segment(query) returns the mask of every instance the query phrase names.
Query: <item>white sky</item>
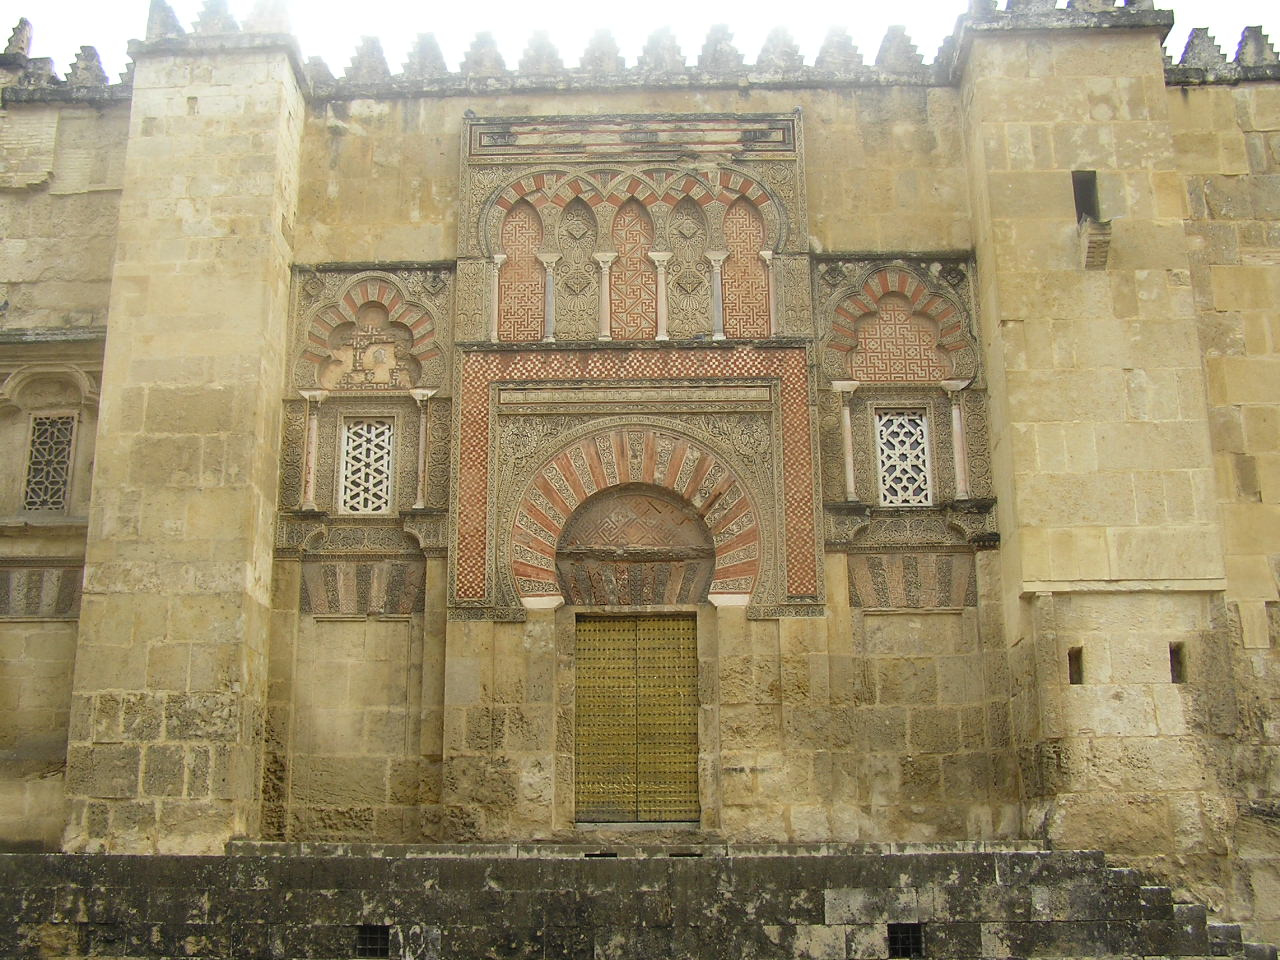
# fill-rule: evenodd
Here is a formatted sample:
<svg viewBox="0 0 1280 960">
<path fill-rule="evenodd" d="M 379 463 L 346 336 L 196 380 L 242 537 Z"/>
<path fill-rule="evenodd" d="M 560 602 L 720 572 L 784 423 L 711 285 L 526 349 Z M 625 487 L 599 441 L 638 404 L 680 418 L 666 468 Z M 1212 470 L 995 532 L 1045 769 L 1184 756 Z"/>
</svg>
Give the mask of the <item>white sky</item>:
<svg viewBox="0 0 1280 960">
<path fill-rule="evenodd" d="M 343 75 L 361 35 L 379 37 L 393 73 L 398 72 L 417 33 L 434 32 L 451 69 L 455 68 L 478 30 L 493 32 L 509 68 L 515 67 L 532 32 L 545 29 L 568 66 L 575 66 L 591 34 L 598 28 L 611 28 L 628 65 L 632 65 L 649 34 L 658 27 L 682 23 L 675 33 L 688 63 L 695 63 L 709 25 L 726 22 L 747 62 L 753 62 L 769 29 L 786 26 L 811 64 L 829 27 L 846 27 L 867 63 L 872 62 L 887 26 L 901 23 L 928 63 L 966 5 L 968 0 L 786 0 L 767 4 L 759 0 L 737 0 L 733 4 L 603 2 L 599 0 L 484 0 L 472 3 L 393 0 L 290 0 L 291 20 L 305 57 L 321 56 L 337 76 Z M 32 56 L 52 56 L 61 76 L 81 45 L 96 46 L 112 79 L 125 67 L 127 41 L 144 35 L 149 0 L 0 0 L 0 43 L 22 15 L 33 22 Z M 1271 0 L 1159 0 L 1156 5 L 1175 10 L 1176 23 L 1165 45 L 1177 61 L 1190 27 L 1207 26 L 1230 58 L 1244 26 L 1259 24 L 1280 45 L 1280 7 Z M 185 28 L 198 16 L 204 0 L 170 0 Z M 254 0 L 230 0 L 231 13 L 242 20 L 250 14 Z"/>
</svg>

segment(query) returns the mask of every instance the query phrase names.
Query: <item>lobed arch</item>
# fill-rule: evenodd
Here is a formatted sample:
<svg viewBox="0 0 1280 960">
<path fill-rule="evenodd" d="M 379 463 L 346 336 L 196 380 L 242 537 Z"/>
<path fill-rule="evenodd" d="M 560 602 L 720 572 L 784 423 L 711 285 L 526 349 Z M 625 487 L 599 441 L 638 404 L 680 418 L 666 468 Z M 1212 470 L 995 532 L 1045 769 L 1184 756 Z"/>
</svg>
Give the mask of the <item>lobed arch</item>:
<svg viewBox="0 0 1280 960">
<path fill-rule="evenodd" d="M 839 360 L 841 376 L 862 382 L 933 382 L 945 380 L 974 380 L 980 369 L 977 343 L 970 332 L 967 315 L 954 297 L 912 269 L 896 264 L 876 268 L 856 283 L 841 288 L 830 298 L 831 331 L 825 345 Z M 882 334 L 869 343 L 881 323 L 896 323 L 901 329 L 901 334 Z"/>
<path fill-rule="evenodd" d="M 654 166 L 636 170 L 604 167 L 583 171 L 549 169 L 525 173 L 495 189 L 482 208 L 478 226 L 481 249 L 486 257 L 502 251 L 498 236 L 504 219 L 515 204 L 526 201 L 540 214 L 545 236 L 554 236 L 554 221 L 569 203 L 579 197 L 596 211 L 602 236 L 608 234 L 613 216 L 628 200 L 635 199 L 647 208 L 657 222 L 665 218 L 661 215 L 687 196 L 704 209 L 719 204 L 720 215 L 708 217 L 716 240 L 722 235 L 722 213 L 741 197 L 754 205 L 766 227 L 766 250 L 781 251 L 786 239 L 787 219 L 782 201 L 767 187 L 745 171 L 724 166 L 707 172 L 683 170 L 675 167 Z"/>
<path fill-rule="evenodd" d="M 722 457 L 700 442 L 668 428 L 642 425 L 610 427 L 576 439 L 546 458 L 533 473 L 520 496 L 512 519 L 510 571 L 519 598 L 526 602 L 562 597 L 557 571 L 557 551 L 567 525 L 581 506 L 604 492 L 640 486 L 661 491 L 687 507 L 705 525 L 714 546 L 714 562 L 709 589 L 710 595 L 752 595 L 760 579 L 763 542 L 760 510 L 746 482 Z"/>
<path fill-rule="evenodd" d="M 342 286 L 335 300 L 319 305 L 312 313 L 307 326 L 305 343 L 295 380 L 298 386 L 343 390 L 382 389 L 407 389 L 421 384 L 427 364 L 444 356 L 437 340 L 438 321 L 428 306 L 409 298 L 392 276 L 378 272 L 360 273 Z M 360 376 L 364 357 L 357 359 L 356 353 L 381 346 L 383 355 L 371 377 Z"/>
</svg>

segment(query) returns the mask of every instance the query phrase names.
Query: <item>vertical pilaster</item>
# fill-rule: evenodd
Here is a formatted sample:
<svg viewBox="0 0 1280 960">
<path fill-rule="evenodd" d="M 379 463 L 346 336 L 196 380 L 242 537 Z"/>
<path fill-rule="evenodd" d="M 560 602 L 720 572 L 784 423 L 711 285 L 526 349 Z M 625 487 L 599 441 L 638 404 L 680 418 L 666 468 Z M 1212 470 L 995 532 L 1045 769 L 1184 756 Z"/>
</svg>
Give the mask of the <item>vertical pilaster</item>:
<svg viewBox="0 0 1280 960">
<path fill-rule="evenodd" d="M 1008 704 L 1027 797 L 1025 831 L 1059 845 L 1192 859 L 1222 844 L 1211 825 L 1222 792 L 1196 743 L 1196 697 L 1170 680 L 1170 644 L 1201 650 L 1215 642 L 1209 620 L 1213 595 L 1223 587 L 1223 553 L 1208 494 L 1213 482 L 1201 361 L 1189 290 L 1184 191 L 1174 171 L 1161 45 L 1171 15 L 1131 5 L 1107 14 L 1106 29 L 1088 14 L 1059 11 L 983 12 L 965 24 L 960 47 L 961 87 L 986 365 L 989 377 L 1003 568 L 1000 572 L 1014 691 Z M 1101 218 L 1114 221 L 1109 259 L 1102 270 L 1082 257 L 1074 183 L 1089 184 L 1096 177 Z M 1097 759 L 1112 758 L 1105 781 L 1096 779 Z M 964 420 L 952 420 L 957 452 L 962 448 Z"/>
<path fill-rule="evenodd" d="M 291 250 L 303 105 L 296 77 L 297 54 L 282 43 L 237 34 L 172 38 L 132 48 L 136 69 L 111 297 L 67 770 L 70 816 L 63 843 L 70 850 L 214 853 L 232 836 L 258 833 L 272 551 Z"/>
</svg>

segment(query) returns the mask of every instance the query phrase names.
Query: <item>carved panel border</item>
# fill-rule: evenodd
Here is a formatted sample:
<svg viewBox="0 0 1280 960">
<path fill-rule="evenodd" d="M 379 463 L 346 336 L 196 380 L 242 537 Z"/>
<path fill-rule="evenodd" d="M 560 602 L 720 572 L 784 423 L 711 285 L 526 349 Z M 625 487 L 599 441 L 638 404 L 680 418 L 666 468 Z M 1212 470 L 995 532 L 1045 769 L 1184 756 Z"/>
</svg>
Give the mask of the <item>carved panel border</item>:
<svg viewBox="0 0 1280 960">
<path fill-rule="evenodd" d="M 592 350 L 586 353 L 555 349 L 522 351 L 470 349 L 462 352 L 455 377 L 458 396 L 454 426 L 460 444 L 454 461 L 449 598 L 457 616 L 466 616 L 461 608 L 474 608 L 478 619 L 515 605 L 516 590 L 499 561 L 495 530 L 511 530 L 519 492 L 530 482 L 534 467 L 567 441 L 567 431 L 594 432 L 612 425 L 653 425 L 696 437 L 750 478 L 763 518 L 787 516 L 786 529 L 765 527 L 765 536 L 777 550 L 776 561 L 761 566 L 777 573 L 774 584 L 757 583 L 756 601 L 774 606 L 822 602 L 821 547 L 817 537 L 819 504 L 814 461 L 816 446 L 807 346 L 752 347 L 738 346 L 713 349 Z M 763 416 L 749 405 L 741 415 L 696 413 L 660 407 L 637 414 L 633 405 L 620 417 L 617 405 L 581 408 L 575 412 L 498 410 L 501 386 L 600 386 L 615 390 L 633 386 L 712 386 L 721 381 L 769 383 L 775 408 L 767 420 L 768 457 L 751 453 L 749 415 Z M 749 446 L 739 453 L 731 434 Z M 504 425 L 519 416 L 520 430 Z"/>
</svg>

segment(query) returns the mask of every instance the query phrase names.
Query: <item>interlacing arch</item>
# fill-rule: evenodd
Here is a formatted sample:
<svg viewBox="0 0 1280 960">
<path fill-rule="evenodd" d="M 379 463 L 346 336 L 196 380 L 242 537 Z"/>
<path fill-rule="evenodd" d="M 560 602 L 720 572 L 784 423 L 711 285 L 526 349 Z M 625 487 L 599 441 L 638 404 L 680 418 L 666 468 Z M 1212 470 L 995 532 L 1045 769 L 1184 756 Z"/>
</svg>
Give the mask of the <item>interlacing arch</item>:
<svg viewBox="0 0 1280 960">
<path fill-rule="evenodd" d="M 664 488 L 691 506 L 705 524 L 715 544 L 715 564 L 710 594 L 752 594 L 760 571 L 761 541 L 760 514 L 745 484 L 721 458 L 696 441 L 666 429 L 638 426 L 607 429 L 574 442 L 544 461 L 526 487 L 515 513 L 512 535 L 511 571 L 519 597 L 527 599 L 559 596 L 556 568 L 557 544 L 567 522 L 581 504 L 601 491 L 633 484 Z"/>
<path fill-rule="evenodd" d="M 935 289 L 916 273 L 902 266 L 895 265 L 878 268 L 857 285 L 838 291 L 833 300 L 832 331 L 826 347 L 844 355 L 848 378 L 862 382 L 933 382 L 950 379 L 971 379 L 978 371 L 977 345 L 970 334 L 963 309 L 951 297 Z"/>
<path fill-rule="evenodd" d="M 574 199 L 580 197 L 592 208 L 611 208 L 615 211 L 629 200 L 635 199 L 651 211 L 661 203 L 671 209 L 686 196 L 703 208 L 717 202 L 726 210 L 737 200 L 744 198 L 755 207 L 766 227 L 766 249 L 778 251 L 784 241 L 785 220 L 781 204 L 765 186 L 743 171 L 722 168 L 706 175 L 667 167 L 657 166 L 636 171 L 607 167 L 583 172 L 550 170 L 527 173 L 497 190 L 492 196 L 481 219 L 481 240 L 487 254 L 501 252 L 499 233 L 503 221 L 510 210 L 522 201 L 529 203 L 543 218 L 545 230 L 550 212 L 563 210 Z M 713 228 L 719 237 L 721 224 L 714 223 Z M 602 219 L 602 227 L 606 227 L 611 216 Z"/>
</svg>

